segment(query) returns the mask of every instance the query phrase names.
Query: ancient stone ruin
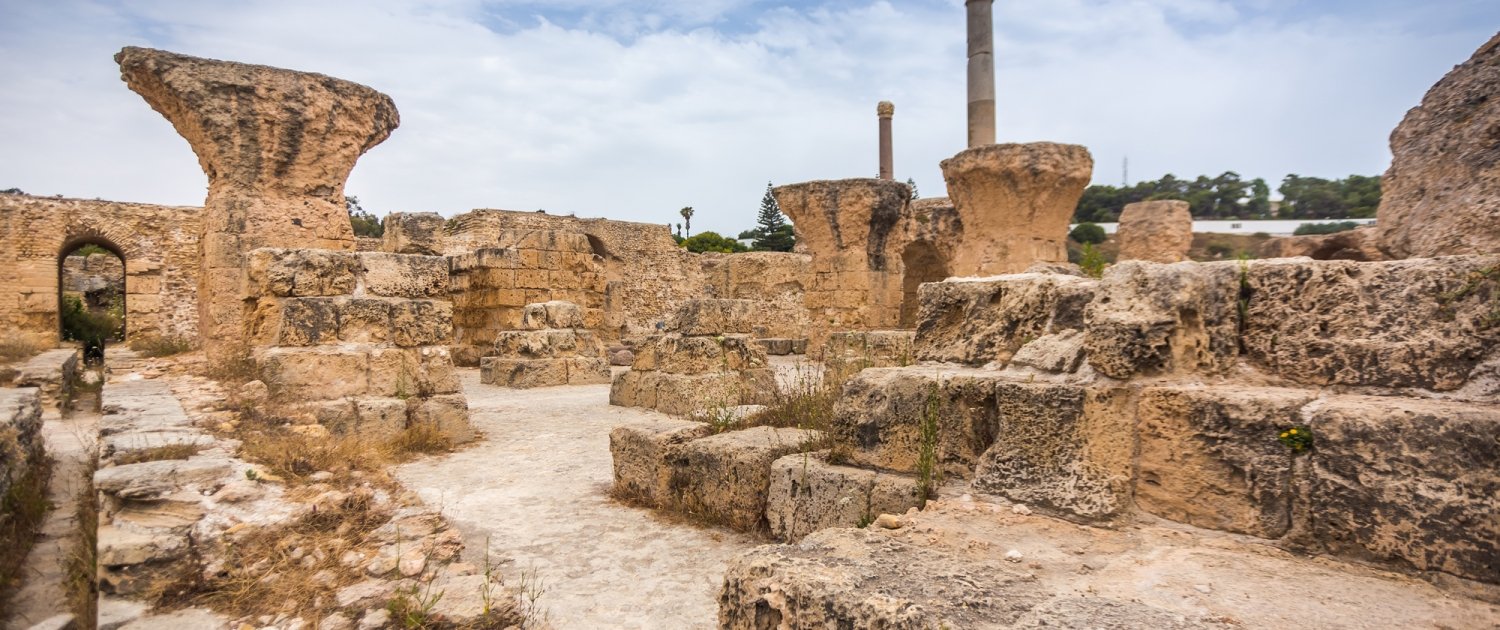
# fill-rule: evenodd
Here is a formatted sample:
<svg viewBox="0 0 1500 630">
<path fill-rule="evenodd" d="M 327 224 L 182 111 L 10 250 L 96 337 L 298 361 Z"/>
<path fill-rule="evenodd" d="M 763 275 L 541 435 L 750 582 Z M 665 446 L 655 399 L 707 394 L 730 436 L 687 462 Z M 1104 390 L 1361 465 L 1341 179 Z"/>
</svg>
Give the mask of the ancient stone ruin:
<svg viewBox="0 0 1500 630">
<path fill-rule="evenodd" d="M 1067 224 L 1093 171 L 1087 148 L 1057 143 L 996 144 L 991 1 L 969 0 L 969 146 L 941 164 L 949 196 L 918 200 L 893 175 L 889 103 L 880 103 L 880 177 L 780 185 L 773 193 L 797 230 L 797 253 L 693 254 L 661 225 L 492 209 L 455 214 L 393 212 L 380 238 L 354 239 L 344 204 L 344 183 L 357 159 L 397 128 L 396 106 L 377 90 L 322 75 L 126 47 L 117 57 L 124 80 L 188 140 L 210 182 L 202 209 L 0 194 L 0 325 L 20 359 L 0 363 L 0 491 L 35 494 L 47 456 L 88 490 L 47 500 L 77 506 L 95 590 L 84 594 L 100 627 L 287 628 L 540 627 L 548 603 L 560 627 L 924 628 L 1369 626 L 1371 609 L 1390 627 L 1490 627 L 1500 615 L 1500 253 L 1492 227 L 1500 187 L 1491 161 L 1496 39 L 1439 83 L 1394 133 L 1390 187 L 1377 226 L 1335 236 L 1273 240 L 1270 259 L 1188 262 L 1193 232 L 1186 202 L 1152 201 L 1128 206 L 1119 227 L 1120 261 L 1091 278 L 1066 262 Z M 108 345 L 103 368 L 89 366 L 59 333 L 66 298 L 106 289 L 123 296 L 124 337 L 140 350 Z M 57 585 L 18 597 L 28 610 L 48 611 L 65 599 Z M 99 260 L 69 255 L 89 245 L 104 250 Z"/>
</svg>

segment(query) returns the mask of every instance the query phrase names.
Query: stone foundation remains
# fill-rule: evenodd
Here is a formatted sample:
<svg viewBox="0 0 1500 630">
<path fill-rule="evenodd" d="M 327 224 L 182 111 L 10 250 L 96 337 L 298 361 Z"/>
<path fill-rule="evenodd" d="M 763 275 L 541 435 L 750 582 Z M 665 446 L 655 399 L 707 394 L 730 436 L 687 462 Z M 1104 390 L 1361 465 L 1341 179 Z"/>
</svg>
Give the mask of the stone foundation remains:
<svg viewBox="0 0 1500 630">
<path fill-rule="evenodd" d="M 603 344 L 592 331 L 584 328 L 584 319 L 577 305 L 568 302 L 555 301 L 528 305 L 522 315 L 521 330 L 501 332 L 497 338 L 493 355 L 481 359 L 481 382 L 508 387 L 522 388 L 574 384 L 610 383 L 611 375 Z"/>
</svg>

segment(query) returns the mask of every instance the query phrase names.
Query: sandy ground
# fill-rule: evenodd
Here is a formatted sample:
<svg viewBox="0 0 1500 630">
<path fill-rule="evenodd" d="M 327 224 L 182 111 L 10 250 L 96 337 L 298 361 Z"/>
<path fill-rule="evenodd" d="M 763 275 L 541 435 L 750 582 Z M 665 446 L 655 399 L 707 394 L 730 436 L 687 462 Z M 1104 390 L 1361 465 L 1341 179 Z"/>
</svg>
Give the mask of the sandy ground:
<svg viewBox="0 0 1500 630">
<path fill-rule="evenodd" d="M 657 416 L 653 411 L 608 406 L 608 385 L 576 386 L 515 390 L 480 384 L 477 370 L 462 371 L 474 426 L 485 435 L 482 442 L 451 455 L 419 461 L 398 468 L 397 478 L 431 505 L 438 506 L 466 535 L 470 561 L 482 562 L 485 540 L 509 585 L 528 572 L 540 579 L 546 590 L 539 602 L 557 628 L 711 628 L 717 625 L 717 597 L 728 558 L 760 542 L 740 535 L 665 521 L 645 510 L 622 506 L 607 496 L 613 477 L 608 435 L 612 427 Z"/>
</svg>

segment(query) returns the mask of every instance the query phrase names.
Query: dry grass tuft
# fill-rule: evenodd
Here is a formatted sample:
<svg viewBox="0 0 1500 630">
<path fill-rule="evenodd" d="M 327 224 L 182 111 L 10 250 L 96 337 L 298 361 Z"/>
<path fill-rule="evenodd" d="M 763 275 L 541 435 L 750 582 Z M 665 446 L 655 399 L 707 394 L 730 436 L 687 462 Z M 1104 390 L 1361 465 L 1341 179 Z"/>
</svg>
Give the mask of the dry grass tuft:
<svg viewBox="0 0 1500 630">
<path fill-rule="evenodd" d="M 8 335 L 6 339 L 0 340 L 0 362 L 18 361 L 37 355 L 49 346 L 28 335 L 18 334 L 16 335 Z"/>
<path fill-rule="evenodd" d="M 143 356 L 153 358 L 171 356 L 192 351 L 196 348 L 196 344 L 192 339 L 178 336 L 147 336 L 133 339 L 127 344 L 129 348 Z"/>
<path fill-rule="evenodd" d="M 125 465 L 155 461 L 176 460 L 184 460 L 205 450 L 203 446 L 195 444 L 172 444 L 127 452 L 113 458 L 113 462 L 117 465 Z"/>
<path fill-rule="evenodd" d="M 77 527 L 64 559 L 65 583 L 69 610 L 81 624 L 82 630 L 89 630 L 95 627 L 98 595 L 96 565 L 97 549 L 98 511 L 92 479 L 95 469 L 92 464 L 82 470 L 81 489 L 75 496 L 73 507 L 77 521 Z"/>
<path fill-rule="evenodd" d="M 36 538 L 36 534 L 52 505 L 48 499 L 48 486 L 52 471 L 52 459 L 42 454 L 32 467 L 15 480 L 0 501 L 0 618 L 11 618 L 8 607 L 11 597 L 22 582 L 22 565 Z"/>
</svg>

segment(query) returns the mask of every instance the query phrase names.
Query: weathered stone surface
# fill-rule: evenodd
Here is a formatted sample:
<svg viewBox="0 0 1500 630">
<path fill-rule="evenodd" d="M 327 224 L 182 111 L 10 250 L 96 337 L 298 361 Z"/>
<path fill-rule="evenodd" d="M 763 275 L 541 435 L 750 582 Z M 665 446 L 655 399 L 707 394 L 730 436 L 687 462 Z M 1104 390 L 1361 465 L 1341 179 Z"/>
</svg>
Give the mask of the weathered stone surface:
<svg viewBox="0 0 1500 630">
<path fill-rule="evenodd" d="M 995 383 L 993 395 L 999 424 L 994 443 L 982 454 L 974 474 L 974 488 L 1033 506 L 1039 506 L 1084 519 L 1106 519 L 1119 513 L 1129 503 L 1135 431 L 1127 389 L 1086 389 L 1066 384 Z"/>
<path fill-rule="evenodd" d="M 472 440 L 474 436 L 469 419 L 467 400 L 463 394 L 443 394 L 427 397 L 415 397 L 407 399 L 408 411 L 408 425 L 422 423 L 436 426 L 440 433 L 454 444 L 461 444 Z"/>
<path fill-rule="evenodd" d="M 1495 142 L 1500 124 L 1500 34 L 1478 48 L 1469 60 L 1453 69 L 1430 89 L 1418 107 L 1411 109 L 1391 135 L 1392 164 L 1382 180 L 1381 202 L 1377 212 L 1381 249 L 1396 258 L 1467 254 L 1500 253 L 1500 143 Z"/>
<path fill-rule="evenodd" d="M 1238 352 L 1238 302 L 1242 289 L 1241 279 L 1250 265 L 1234 262 L 1157 264 L 1129 260 L 1109 267 L 1095 290 L 1095 297 L 1085 310 L 1088 361 L 1098 372 L 1114 378 L 1196 371 L 1215 372 L 1227 368 Z"/>
<path fill-rule="evenodd" d="M 923 423 L 932 423 L 933 444 L 941 472 L 949 478 L 969 479 L 980 457 L 993 443 L 999 427 L 994 388 L 1008 378 L 993 372 L 976 371 L 946 372 L 924 367 L 865 369 L 849 381 L 835 407 L 830 433 L 837 444 L 847 447 L 849 460 L 852 465 L 916 474 L 922 445 Z"/>
<path fill-rule="evenodd" d="M 655 370 L 675 374 L 699 374 L 717 372 L 750 370 L 765 368 L 768 364 L 765 351 L 747 337 L 734 335 L 714 337 L 686 337 L 673 334 L 659 337 L 637 347 L 632 369 L 640 371 Z"/>
<path fill-rule="evenodd" d="M 345 253 L 318 249 L 304 249 L 292 250 L 268 248 L 249 252 L 246 259 L 246 271 L 248 275 L 247 292 L 250 297 L 303 297 L 348 295 L 353 293 L 359 268 L 357 259 Z"/>
<path fill-rule="evenodd" d="M 1085 335 L 1080 330 L 1068 329 L 1055 334 L 1044 335 L 1028 343 L 1015 353 L 1012 359 L 1011 365 L 1028 367 L 1043 371 L 1057 373 L 1075 373 L 1083 363 Z"/>
<path fill-rule="evenodd" d="M 157 50 L 128 47 L 115 56 L 127 85 L 170 121 L 192 147 L 210 181 L 201 227 L 203 266 L 199 281 L 199 322 L 211 355 L 241 339 L 239 271 L 244 253 L 263 247 L 315 248 L 352 251 L 354 241 L 344 202 L 343 185 L 358 156 L 388 137 L 399 121 L 390 98 L 365 86 L 321 75 L 191 57 Z"/>
<path fill-rule="evenodd" d="M 365 394 L 369 389 L 369 349 L 349 349 L 339 346 L 318 346 L 306 348 L 271 347 L 258 354 L 257 359 L 263 373 L 293 400 L 332 400 Z"/>
<path fill-rule="evenodd" d="M 981 276 L 1020 272 L 1037 262 L 1067 262 L 1065 242 L 1069 222 L 1080 198 L 1091 177 L 1093 162 L 1088 150 L 1082 146 L 1048 143 L 994 144 L 970 148 L 941 163 L 945 181 L 964 228 L 965 238 L 986 238 L 986 246 L 960 247 L 950 266 L 968 275 Z M 992 235 L 1005 235 L 998 240 Z"/>
<path fill-rule="evenodd" d="M 580 357 L 587 358 L 603 358 L 603 345 L 590 330 L 578 329 L 546 329 L 538 330 L 506 331 L 497 336 L 493 354 L 500 358 L 530 359 Z"/>
<path fill-rule="evenodd" d="M 649 506 L 661 506 L 668 497 L 669 470 L 665 464 L 669 449 L 695 439 L 707 437 L 713 430 L 707 423 L 689 420 L 659 418 L 639 423 L 615 427 L 610 434 L 610 448 L 613 462 L 614 490 L 616 494 Z"/>
<path fill-rule="evenodd" d="M 441 256 L 425 256 L 376 252 L 362 252 L 353 255 L 358 259 L 361 284 L 367 294 L 382 297 L 407 298 L 447 298 L 449 273 L 447 260 Z"/>
<path fill-rule="evenodd" d="M 599 384 L 612 382 L 608 363 L 604 359 L 576 357 L 560 358 L 522 359 L 499 357 L 486 357 L 481 360 L 481 382 L 505 387 L 526 388 L 564 385 Z"/>
<path fill-rule="evenodd" d="M 233 471 L 228 461 L 223 459 L 204 457 L 185 460 L 169 460 L 149 462 L 100 469 L 94 473 L 94 488 L 100 492 L 131 500 L 157 500 L 179 489 L 189 487 L 211 491 L 228 481 Z"/>
<path fill-rule="evenodd" d="M 915 332 L 900 330 L 876 330 L 872 331 L 856 331 L 832 333 L 828 336 L 823 348 L 823 361 L 830 364 L 841 363 L 874 367 L 897 367 L 909 365 L 915 361 L 913 348 Z"/>
<path fill-rule="evenodd" d="M 753 334 L 764 331 L 762 305 L 755 300 L 743 299 L 694 299 L 686 302 L 667 319 L 666 330 L 677 332 L 685 336 L 694 336 L 736 334 Z"/>
<path fill-rule="evenodd" d="M 1023 346 L 1041 337 L 1066 330 L 1083 328 L 1085 308 L 1094 296 L 1099 283 L 1093 279 L 1059 274 L 1025 273 L 987 278 L 958 278 L 923 285 L 917 331 L 914 348 L 917 360 L 957 363 L 979 366 L 995 363 L 1003 365 Z"/>
<path fill-rule="evenodd" d="M 1257 261 L 1247 267 L 1242 346 L 1249 357 L 1272 372 L 1297 382 L 1315 385 L 1357 385 L 1455 390 L 1469 382 L 1487 359 L 1496 356 L 1500 335 L 1495 304 L 1500 292 L 1500 256 L 1467 256 L 1370 263 L 1343 261 L 1310 262 L 1286 260 Z"/>
<path fill-rule="evenodd" d="M 32 387 L 20 388 L 0 388 L 0 493 L 9 493 L 12 486 L 43 462 L 45 455 L 41 433 L 42 421 L 41 398 L 39 389 Z"/>
<path fill-rule="evenodd" d="M 1170 519 L 1203 527 L 1279 539 L 1291 525 L 1293 456 L 1289 448 L 1278 441 L 1278 434 L 1302 423 L 1298 411 L 1315 397 L 1314 391 L 1270 388 L 1188 386 L 1144 389 L 1139 407 L 1140 451 L 1135 497 L 1140 509 Z"/>
<path fill-rule="evenodd" d="M 741 530 L 758 531 L 764 527 L 766 502 L 772 463 L 780 457 L 805 450 L 805 445 L 820 440 L 819 432 L 767 427 L 755 427 L 692 440 L 667 450 L 667 461 L 669 472 L 666 503 L 673 509 L 687 511 Z"/>
<path fill-rule="evenodd" d="M 1281 237 L 1268 240 L 1258 248 L 1258 258 L 1282 258 L 1305 257 L 1321 260 L 1378 261 L 1387 259 L 1377 246 L 1379 231 L 1378 226 L 1364 226 L 1330 234 Z"/>
<path fill-rule="evenodd" d="M 1403 565 L 1426 571 L 1438 571 L 1493 584 L 1500 583 L 1500 520 L 1496 519 L 1496 498 L 1500 493 L 1500 407 L 1393 397 L 1334 396 L 1311 407 L 1308 414 L 1314 437 L 1306 513 L 1296 517 L 1310 522 L 1303 545 L 1340 555 Z"/>
<path fill-rule="evenodd" d="M 921 505 L 916 478 L 833 464 L 827 462 L 827 451 L 789 455 L 778 459 L 772 465 L 766 508 L 766 516 L 772 536 L 791 543 L 814 531 L 835 527 L 863 526 L 871 523 L 879 514 L 900 514 Z"/>
<path fill-rule="evenodd" d="M 610 394 L 610 405 L 648 407 L 667 414 L 686 415 L 701 410 L 763 403 L 776 385 L 771 369 L 761 368 L 735 372 L 714 372 L 698 374 L 683 374 L 658 371 L 628 371 L 615 375 Z"/>
<path fill-rule="evenodd" d="M 585 324 L 582 312 L 577 305 L 566 301 L 555 300 L 546 302 L 526 305 L 522 313 L 521 328 L 525 330 L 560 329 L 567 329 L 584 328 Z"/>
<path fill-rule="evenodd" d="M 781 209 L 791 218 L 796 230 L 799 247 L 818 256 L 828 256 L 841 252 L 859 252 L 865 260 L 864 268 L 879 271 L 886 268 L 886 245 L 910 201 L 910 190 L 904 183 L 878 179 L 847 179 L 835 181 L 814 181 L 776 187 L 773 192 Z"/>
<path fill-rule="evenodd" d="M 398 254 L 412 254 L 428 256 L 442 256 L 447 252 L 444 236 L 445 219 L 436 212 L 418 212 L 414 213 L 394 212 L 387 215 L 383 221 L 384 231 L 382 237 L 381 250 Z"/>
<path fill-rule="evenodd" d="M 1117 260 L 1139 260 L 1163 263 L 1173 263 L 1188 260 L 1187 254 L 1192 245 L 1192 219 L 1187 202 L 1175 200 L 1160 200 L 1133 203 L 1125 206 L 1120 216 L 1116 238 L 1120 247 Z"/>
</svg>

